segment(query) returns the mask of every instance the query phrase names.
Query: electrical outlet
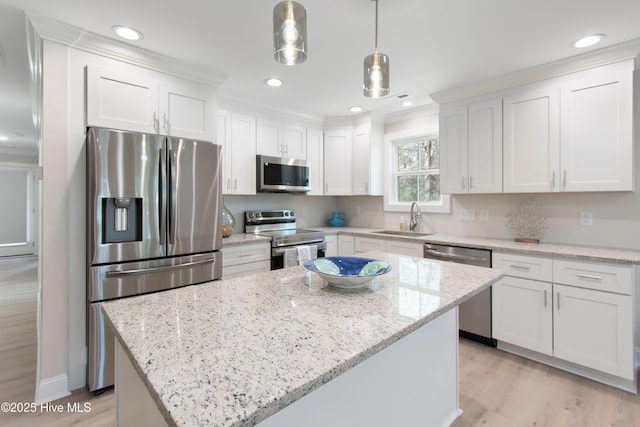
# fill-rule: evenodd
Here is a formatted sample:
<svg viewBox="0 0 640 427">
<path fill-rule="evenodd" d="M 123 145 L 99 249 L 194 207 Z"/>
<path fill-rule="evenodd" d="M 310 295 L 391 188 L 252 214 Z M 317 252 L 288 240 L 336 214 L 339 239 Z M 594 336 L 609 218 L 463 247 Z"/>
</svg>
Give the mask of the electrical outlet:
<svg viewBox="0 0 640 427">
<path fill-rule="evenodd" d="M 480 221 L 489 221 L 489 211 L 487 210 L 481 210 L 480 213 Z"/>
<path fill-rule="evenodd" d="M 475 221 L 475 210 L 471 209 L 460 209 L 458 213 L 458 219 L 464 221 Z"/>
<path fill-rule="evenodd" d="M 580 225 L 585 226 L 592 226 L 593 224 L 593 217 L 592 212 L 588 211 L 581 211 L 580 214 Z"/>
</svg>

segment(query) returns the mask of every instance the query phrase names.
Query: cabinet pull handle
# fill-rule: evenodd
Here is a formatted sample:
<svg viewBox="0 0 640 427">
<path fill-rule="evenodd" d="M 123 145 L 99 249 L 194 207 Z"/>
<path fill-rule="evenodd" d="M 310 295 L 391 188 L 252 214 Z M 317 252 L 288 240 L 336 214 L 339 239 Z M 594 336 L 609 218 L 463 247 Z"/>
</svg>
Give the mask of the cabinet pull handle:
<svg viewBox="0 0 640 427">
<path fill-rule="evenodd" d="M 170 124 L 168 119 L 167 118 L 166 114 L 167 113 L 163 114 L 163 126 L 168 136 L 170 133 Z"/>
<path fill-rule="evenodd" d="M 511 268 L 524 271 L 529 271 L 530 269 L 530 268 L 526 266 L 514 265 L 510 265 Z"/>
<path fill-rule="evenodd" d="M 232 189 L 237 190 L 237 178 L 235 178 L 234 181 L 234 188 Z"/>
<path fill-rule="evenodd" d="M 554 170 L 552 173 L 551 184 L 551 189 L 554 189 L 555 187 L 555 177 L 556 179 L 555 174 L 556 174 Z"/>
<path fill-rule="evenodd" d="M 157 112 L 154 112 L 153 115 L 153 126 L 157 134 L 160 130 L 159 127 L 159 120 L 157 114 Z"/>
<path fill-rule="evenodd" d="M 556 297 L 557 295 L 557 308 L 559 312 L 560 309 L 560 294 L 558 290 Z"/>
<path fill-rule="evenodd" d="M 548 293 L 546 289 L 544 291 L 544 305 L 545 309 L 547 308 L 548 304 Z"/>
<path fill-rule="evenodd" d="M 366 181 L 364 186 L 365 188 L 365 192 L 368 193 L 369 193 L 369 183 L 367 182 Z"/>
<path fill-rule="evenodd" d="M 227 191 L 230 191 L 231 189 L 231 178 L 227 178 L 227 182 L 226 187 L 227 187 Z"/>
<path fill-rule="evenodd" d="M 325 193 L 328 193 L 328 183 L 325 183 Z"/>
<path fill-rule="evenodd" d="M 563 183 L 562 185 L 563 189 L 566 189 L 567 181 L 567 173 L 566 168 L 563 172 Z"/>
<path fill-rule="evenodd" d="M 602 281 L 603 279 L 602 277 L 598 276 L 583 274 L 576 274 L 577 277 L 581 279 L 584 279 L 596 281 Z"/>
<path fill-rule="evenodd" d="M 462 179 L 461 187 L 463 190 L 466 189 L 466 177 L 463 176 Z"/>
<path fill-rule="evenodd" d="M 471 176 L 469 176 L 469 189 L 470 191 L 473 187 L 473 177 Z"/>
</svg>

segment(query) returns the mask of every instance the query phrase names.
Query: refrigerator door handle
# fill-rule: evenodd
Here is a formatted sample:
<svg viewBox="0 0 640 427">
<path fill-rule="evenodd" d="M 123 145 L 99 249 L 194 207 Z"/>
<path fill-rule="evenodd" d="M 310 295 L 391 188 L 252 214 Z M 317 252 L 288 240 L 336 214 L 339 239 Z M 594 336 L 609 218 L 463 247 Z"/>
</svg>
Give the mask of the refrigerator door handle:
<svg viewBox="0 0 640 427">
<path fill-rule="evenodd" d="M 158 199 L 159 219 L 159 235 L 160 245 L 165 246 L 165 234 L 167 218 L 166 215 L 166 192 L 164 189 L 167 181 L 166 152 L 164 147 L 160 149 L 159 168 L 159 182 L 158 189 L 159 195 Z"/>
<path fill-rule="evenodd" d="M 158 267 L 154 267 L 143 269 L 138 269 L 119 271 L 110 271 L 106 272 L 106 277 L 109 278 L 119 277 L 131 275 L 145 274 L 191 267 L 199 265 L 207 264 L 211 264 L 215 262 L 215 259 L 211 258 L 211 259 L 200 260 L 176 265 L 171 265 Z"/>
<path fill-rule="evenodd" d="M 177 170 L 177 159 L 174 159 L 174 150 L 168 149 L 167 157 L 168 161 L 168 191 L 168 202 L 169 206 L 168 219 L 168 242 L 171 246 L 175 244 L 175 235 L 177 227 L 177 208 L 176 204 L 177 196 L 176 192 L 177 184 L 175 181 L 178 175 Z"/>
</svg>

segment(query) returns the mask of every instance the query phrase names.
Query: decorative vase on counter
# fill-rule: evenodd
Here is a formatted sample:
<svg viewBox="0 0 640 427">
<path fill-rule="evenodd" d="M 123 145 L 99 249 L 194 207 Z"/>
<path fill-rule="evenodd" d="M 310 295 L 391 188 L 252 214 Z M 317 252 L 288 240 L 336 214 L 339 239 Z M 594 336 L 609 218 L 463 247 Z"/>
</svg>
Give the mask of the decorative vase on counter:
<svg viewBox="0 0 640 427">
<path fill-rule="evenodd" d="M 345 216 L 343 212 L 332 212 L 332 217 L 328 220 L 328 224 L 333 227 L 340 227 L 344 226 L 346 222 L 345 220 Z"/>
<path fill-rule="evenodd" d="M 222 232 L 223 238 L 231 235 L 234 231 L 236 222 L 234 217 L 224 203 L 224 197 L 222 200 Z"/>
</svg>

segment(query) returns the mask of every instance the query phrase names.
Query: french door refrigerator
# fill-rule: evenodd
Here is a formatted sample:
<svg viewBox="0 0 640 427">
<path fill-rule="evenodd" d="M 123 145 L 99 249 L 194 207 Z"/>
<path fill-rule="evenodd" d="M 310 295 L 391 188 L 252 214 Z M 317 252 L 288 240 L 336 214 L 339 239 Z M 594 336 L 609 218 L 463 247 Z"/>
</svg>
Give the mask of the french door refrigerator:
<svg viewBox="0 0 640 427">
<path fill-rule="evenodd" d="M 87 296 L 87 344 L 88 348 L 87 385 L 90 392 L 99 390 L 114 384 L 114 337 L 102 313 L 101 304 L 105 301 L 219 279 L 222 273 L 221 190 L 221 147 L 210 142 L 97 128 L 87 128 Z"/>
</svg>

